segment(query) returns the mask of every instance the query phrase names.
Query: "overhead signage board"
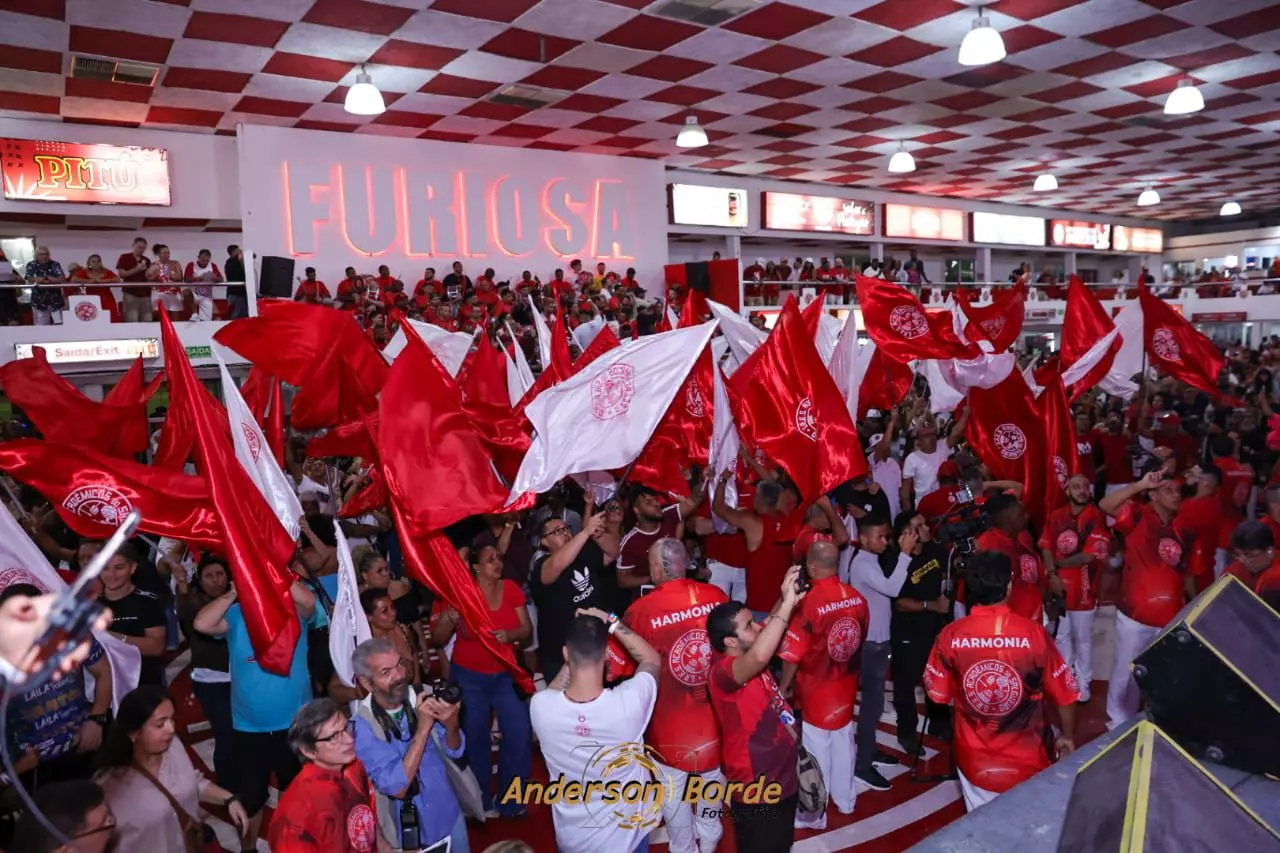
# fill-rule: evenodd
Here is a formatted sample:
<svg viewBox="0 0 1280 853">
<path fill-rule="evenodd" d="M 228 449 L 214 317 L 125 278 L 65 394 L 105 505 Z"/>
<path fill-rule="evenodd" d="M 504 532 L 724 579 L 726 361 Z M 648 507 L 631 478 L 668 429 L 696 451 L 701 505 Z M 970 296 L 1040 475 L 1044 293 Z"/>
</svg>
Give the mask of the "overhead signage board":
<svg viewBox="0 0 1280 853">
<path fill-rule="evenodd" d="M 1163 232 L 1159 229 L 1117 225 L 1113 229 L 1113 247 L 1115 251 L 1154 254 L 1159 254 L 1163 252 Z"/>
<path fill-rule="evenodd" d="M 1049 232 L 1049 244 L 1054 247 L 1088 249 L 1104 251 L 1111 249 L 1111 224 L 1056 219 L 1050 221 Z"/>
<path fill-rule="evenodd" d="M 972 242 L 1024 246 L 1044 246 L 1046 241 L 1045 218 L 1037 217 L 1001 214 L 986 212 L 973 212 L 972 217 Z"/>
<path fill-rule="evenodd" d="M 167 206 L 171 204 L 168 152 L 164 149 L 9 138 L 1 138 L 0 143 L 0 168 L 3 172 L 4 199 L 18 201 Z"/>
<path fill-rule="evenodd" d="M 888 203 L 884 205 L 884 236 L 904 238 L 951 241 L 959 242 L 964 240 L 964 213 L 960 210 Z"/>
<path fill-rule="evenodd" d="M 763 195 L 763 226 L 767 229 L 857 235 L 872 235 L 874 207 L 871 202 L 834 197 L 765 191 Z"/>
<path fill-rule="evenodd" d="M 86 341 L 70 341 L 48 342 L 36 344 L 22 343 L 15 344 L 15 357 L 20 359 L 33 357 L 33 347 L 38 346 L 44 349 L 49 364 L 118 361 L 134 360 L 140 355 L 145 359 L 157 358 L 159 354 L 157 338 Z"/>
<path fill-rule="evenodd" d="M 748 194 L 746 189 L 684 184 L 670 184 L 670 207 L 671 223 L 678 225 L 694 225 L 745 229 L 748 225 Z"/>
</svg>

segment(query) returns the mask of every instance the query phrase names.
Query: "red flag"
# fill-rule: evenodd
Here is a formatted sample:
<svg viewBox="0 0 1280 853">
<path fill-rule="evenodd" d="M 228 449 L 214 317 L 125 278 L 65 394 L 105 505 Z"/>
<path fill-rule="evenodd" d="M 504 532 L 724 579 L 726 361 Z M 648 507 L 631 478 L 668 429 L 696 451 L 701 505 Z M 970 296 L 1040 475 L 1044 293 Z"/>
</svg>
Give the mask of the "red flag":
<svg viewBox="0 0 1280 853">
<path fill-rule="evenodd" d="M 284 417 L 282 391 L 280 380 L 270 375 L 260 367 L 253 366 L 240 390 L 241 396 L 250 409 L 256 422 L 262 428 L 278 464 L 284 466 Z"/>
<path fill-rule="evenodd" d="M 171 391 L 171 411 L 183 412 L 184 421 L 191 425 L 195 438 L 193 449 L 196 465 L 208 485 L 208 490 L 224 530 L 224 548 L 257 661 L 264 670 L 282 675 L 288 673 L 301 627 L 289 592 L 294 578 L 288 567 L 294 552 L 294 543 L 237 458 L 229 437 L 225 410 L 215 409 L 194 372 L 167 311 L 160 314 L 165 363 Z"/>
<path fill-rule="evenodd" d="M 706 296 L 700 290 L 689 290 L 686 297 L 679 319 L 678 328 L 686 328 L 703 322 L 705 317 L 712 313 L 708 304 Z"/>
<path fill-rule="evenodd" d="M 465 358 L 458 372 L 456 380 L 464 402 L 502 409 L 510 409 L 510 400 L 506 382 L 507 361 L 501 350 L 494 345 L 487 334 L 482 334 L 477 344 Z"/>
<path fill-rule="evenodd" d="M 265 436 L 276 460 L 277 464 L 283 468 L 285 461 L 285 418 L 282 385 L 280 379 L 272 378 L 266 422 L 262 424 Z"/>
<path fill-rule="evenodd" d="M 155 394 L 164 380 L 164 371 L 159 369 L 149 384 L 145 382 L 143 363 L 141 354 L 131 366 L 123 378 L 104 395 L 103 403 L 109 406 L 141 406 L 141 416 L 128 418 L 121 428 L 117 441 L 118 448 L 139 448 L 138 452 L 143 452 L 150 444 L 150 428 L 147 422 L 146 405 Z M 122 453 L 118 455 L 134 455 Z"/>
<path fill-rule="evenodd" d="M 369 471 L 369 482 L 343 504 L 337 513 L 337 517 L 350 519 L 357 518 L 364 514 L 387 506 L 389 498 L 385 482 L 378 468 L 374 466 Z"/>
<path fill-rule="evenodd" d="M 859 440 L 844 399 L 820 357 L 793 299 L 787 301 L 771 334 L 728 380 L 727 388 L 740 434 L 748 445 L 763 452 L 783 467 L 808 503 L 850 479 L 866 473 L 867 467 Z"/>
<path fill-rule="evenodd" d="M 558 382 L 572 374 L 572 359 L 564 315 L 557 314 L 554 325 L 550 327 L 551 343 L 551 367 L 560 378 Z"/>
<path fill-rule="evenodd" d="M 397 358 L 384 385 L 379 405 L 378 453 L 390 496 L 413 527 L 397 526 L 403 537 L 412 532 L 422 535 L 442 529 L 471 515 L 492 512 L 504 505 L 509 492 L 495 475 L 485 442 L 462 404 L 457 384 L 410 325 L 405 324 L 406 347 Z"/>
<path fill-rule="evenodd" d="M 1162 371 L 1186 383 L 1216 396 L 1219 392 L 1217 381 L 1225 362 L 1223 355 L 1212 341 L 1196 330 L 1190 323 L 1163 300 L 1151 295 L 1145 283 L 1139 283 L 1139 294 L 1144 320 L 1144 346 L 1153 364 Z"/>
<path fill-rule="evenodd" d="M 255 365 L 252 366 L 246 379 L 239 389 L 243 400 L 249 408 L 258 424 L 262 426 L 268 408 L 271 392 L 273 377 L 262 368 Z"/>
<path fill-rule="evenodd" d="M 1043 497 L 1043 505 L 1039 519 L 1046 519 L 1052 510 L 1066 502 L 1066 485 L 1070 477 L 1078 472 L 1078 461 L 1074 423 L 1063 384 L 1059 376 L 1055 375 L 1046 378 L 1043 391 L 1037 401 L 1045 434 L 1045 466 Z M 1028 503 L 1036 497 L 1032 494 Z"/>
<path fill-rule="evenodd" d="M 902 401 L 910 390 L 915 376 L 908 364 L 889 358 L 878 346 L 870 359 L 867 370 L 863 377 L 858 396 L 858 418 L 863 418 L 868 410 L 872 408 L 885 410 L 894 408 Z"/>
<path fill-rule="evenodd" d="M 702 353 L 650 438 L 644 449 L 631 466 L 628 478 L 666 493 L 689 494 L 690 484 L 682 472 L 694 464 L 705 467 L 709 460 L 714 408 L 713 368 L 711 352 L 708 346 Z"/>
<path fill-rule="evenodd" d="M 457 380 L 462 399 L 462 404 L 492 456 L 499 473 L 509 482 L 515 475 L 524 456 L 530 445 L 530 438 L 526 419 L 512 411 L 506 383 L 507 361 L 501 350 L 494 346 L 487 335 L 481 335 L 482 339 L 467 357 L 459 372 Z"/>
<path fill-rule="evenodd" d="M 153 464 L 165 468 L 182 469 L 191 457 L 196 440 L 196 428 L 191 416 L 191 409 L 178 407 L 173 404 L 174 393 L 172 381 L 170 387 L 170 405 L 166 408 L 165 420 L 160 430 L 157 448 L 153 458 Z M 203 383 L 197 383 L 196 393 L 202 398 L 222 432 L 230 439 L 230 428 L 225 409 Z"/>
<path fill-rule="evenodd" d="M 887 357 L 903 362 L 920 359 L 976 358 L 981 352 L 975 346 L 962 344 L 954 332 L 951 312 L 926 312 L 920 302 L 905 288 L 898 284 L 855 274 L 858 299 L 862 308 L 865 330 Z"/>
<path fill-rule="evenodd" d="M 361 419 L 344 423 L 330 429 L 325 434 L 311 439 L 306 446 L 306 452 L 308 456 L 324 458 L 333 457 L 359 457 L 365 460 L 377 459 L 377 453 L 374 439 L 366 425 L 365 420 Z M 375 412 L 368 416 L 376 435 L 379 415 Z"/>
<path fill-rule="evenodd" d="M 1070 277 L 1063 328 L 1063 340 L 1059 356 L 1060 369 L 1064 371 L 1084 358 L 1096 344 L 1116 328 L 1111 317 L 1096 295 L 1078 276 L 1074 274 Z M 1117 338 L 1082 378 L 1072 384 L 1069 399 L 1073 400 L 1081 394 L 1097 385 L 1109 372 L 1123 342 Z"/>
<path fill-rule="evenodd" d="M 146 405 L 141 393 L 135 391 L 130 399 L 115 399 L 112 403 L 90 400 L 49 365 L 43 348 L 36 345 L 31 358 L 13 360 L 0 368 L 0 383 L 12 403 L 21 408 L 49 441 L 86 446 L 112 456 L 128 457 L 147 449 Z M 142 378 L 139 374 L 136 383 L 129 383 L 136 388 Z"/>
<path fill-rule="evenodd" d="M 1002 382 L 989 389 L 978 387 L 970 388 L 967 399 L 971 413 L 966 432 L 971 447 L 987 466 L 994 479 L 1010 480 L 1023 483 L 1027 507 L 1035 515 L 1044 504 L 1034 496 L 1043 495 L 1046 453 L 1044 428 L 1036 401 L 1021 371 L 1013 370 Z M 1043 522 L 1043 516 L 1036 517 Z"/>
<path fill-rule="evenodd" d="M 98 539 L 108 539 L 132 509 L 142 514 L 141 531 L 178 539 L 198 546 L 221 550 L 222 530 L 203 479 L 98 453 L 87 447 L 30 439 L 20 439 L 0 443 L 0 468 L 43 494 L 66 524 L 82 536 Z"/>
<path fill-rule="evenodd" d="M 987 340 L 992 344 L 996 353 L 1006 352 L 1016 341 L 1023 325 L 1025 300 L 1027 292 L 1025 284 L 1020 281 L 1015 287 L 997 293 L 990 305 L 980 307 L 972 304 L 972 296 L 965 287 L 957 290 L 956 299 L 968 322 L 965 329 L 965 335 L 970 341 Z"/>
</svg>

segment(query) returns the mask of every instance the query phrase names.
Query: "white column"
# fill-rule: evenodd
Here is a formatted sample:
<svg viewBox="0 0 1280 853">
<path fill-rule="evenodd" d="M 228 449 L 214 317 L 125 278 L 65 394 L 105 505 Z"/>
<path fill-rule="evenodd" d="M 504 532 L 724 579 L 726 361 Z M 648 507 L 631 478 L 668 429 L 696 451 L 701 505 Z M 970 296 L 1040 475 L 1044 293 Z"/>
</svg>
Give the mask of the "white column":
<svg viewBox="0 0 1280 853">
<path fill-rule="evenodd" d="M 257 259 L 251 247 L 242 247 L 243 257 L 245 261 L 243 265 L 245 270 L 245 286 L 248 304 L 248 310 L 249 316 L 258 317 L 257 298 L 257 270 L 256 263 Z"/>
<path fill-rule="evenodd" d="M 1064 271 L 1067 276 L 1073 275 L 1078 273 L 1077 256 L 1077 252 L 1065 252 Z"/>
<path fill-rule="evenodd" d="M 737 277 L 738 303 L 736 307 L 740 310 L 745 306 L 744 275 L 744 264 L 741 254 L 741 237 L 737 234 L 730 234 L 726 236 L 726 252 L 724 259 L 733 258 L 737 259 L 738 272 Z"/>
<path fill-rule="evenodd" d="M 995 280 L 995 275 L 992 269 L 992 251 L 990 247 L 979 247 L 977 251 L 975 262 L 975 278 L 979 281 L 983 281 L 990 282 Z"/>
</svg>

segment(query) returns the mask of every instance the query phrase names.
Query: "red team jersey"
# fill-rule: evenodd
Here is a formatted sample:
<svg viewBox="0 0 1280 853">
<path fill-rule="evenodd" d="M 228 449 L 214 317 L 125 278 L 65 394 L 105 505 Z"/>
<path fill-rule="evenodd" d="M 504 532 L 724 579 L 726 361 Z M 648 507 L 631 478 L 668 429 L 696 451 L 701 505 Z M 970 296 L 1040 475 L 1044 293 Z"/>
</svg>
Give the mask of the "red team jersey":
<svg viewBox="0 0 1280 853">
<path fill-rule="evenodd" d="M 1178 518 L 1195 537 L 1194 547 L 1186 559 L 1187 570 L 1195 578 L 1198 590 L 1206 588 L 1216 579 L 1214 572 L 1217 545 L 1220 529 L 1225 529 L 1228 533 L 1235 528 L 1235 522 L 1226 522 L 1219 492 L 1211 495 L 1186 498 L 1181 502 L 1178 512 Z"/>
<path fill-rule="evenodd" d="M 1131 438 L 1123 434 L 1110 434 L 1095 429 L 1092 435 L 1092 443 L 1101 448 L 1105 470 L 1107 486 L 1124 485 L 1133 482 L 1133 462 L 1129 452 Z"/>
<path fill-rule="evenodd" d="M 1128 617 L 1148 626 L 1163 628 L 1185 604 L 1184 580 L 1187 570 L 1187 560 L 1195 544 L 1195 535 L 1179 516 L 1175 516 L 1171 524 L 1165 524 L 1150 505 L 1134 500 L 1122 507 L 1114 525 L 1115 531 L 1124 537 L 1125 555 L 1119 610 Z"/>
<path fill-rule="evenodd" d="M 1050 514 L 1039 542 L 1040 548 L 1052 551 L 1056 562 L 1086 550 L 1096 558 L 1082 566 L 1058 567 L 1058 575 L 1063 582 L 1067 609 L 1077 611 L 1093 610 L 1096 605 L 1096 581 L 1101 562 L 1109 554 L 1110 534 L 1105 515 L 1093 504 L 1089 504 L 1077 515 L 1072 515 L 1069 506 L 1059 507 Z"/>
<path fill-rule="evenodd" d="M 1085 475 L 1091 484 L 1096 481 L 1096 467 L 1094 457 L 1094 444 L 1091 435 L 1077 436 L 1076 447 L 1077 471 Z"/>
<path fill-rule="evenodd" d="M 854 699 L 858 691 L 860 670 L 860 650 L 869 622 L 869 611 L 865 600 L 857 590 L 833 577 L 812 580 L 812 587 L 791 619 L 779 653 L 782 660 L 798 665 L 795 681 L 797 702 L 803 714 L 805 724 L 830 731 L 839 729 L 852 722 Z"/>
<path fill-rule="evenodd" d="M 758 549 L 746 553 L 746 605 L 754 611 L 769 611 L 777 601 L 783 578 L 792 564 L 791 543 L 801 530 L 795 519 L 802 519 L 803 514 L 797 512 L 786 518 L 766 516 L 761 518 L 763 529 L 762 539 Z"/>
<path fill-rule="evenodd" d="M 744 685 L 739 685 L 732 674 L 733 656 L 717 655 L 712 666 L 709 682 L 709 697 L 721 731 L 724 773 L 728 780 L 749 783 L 764 777 L 766 784 L 776 782 L 782 785 L 781 797 L 785 799 L 797 793 L 798 783 L 796 768 L 798 750 L 796 741 L 784 726 L 795 724 L 795 715 L 781 694 L 775 681 L 767 669 Z"/>
<path fill-rule="evenodd" d="M 648 551 L 653 544 L 662 538 L 675 537 L 682 519 L 679 504 L 671 504 L 663 509 L 663 518 L 656 530 L 652 532 L 647 532 L 635 527 L 625 534 L 620 543 L 616 566 L 618 572 L 649 575 Z"/>
<path fill-rule="evenodd" d="M 936 641 L 923 677 L 929 698 L 943 705 L 955 702 L 954 740 L 956 765 L 972 785 L 1000 794 L 1049 766 L 1052 760 L 1046 749 L 1045 695 L 1059 706 L 1073 703 L 1080 697 L 1075 678 L 1041 624 L 1013 613 L 1005 602 L 990 606 L 974 606 L 968 616 L 943 628 Z"/>
<path fill-rule="evenodd" d="M 627 626 L 657 650 L 664 661 L 658 681 L 658 695 L 646 734 L 646 743 L 660 754 L 663 763 L 686 772 L 707 772 L 721 765 L 720 732 L 710 708 L 707 686 L 712 654 L 706 627 L 706 617 L 715 606 L 728 600 L 727 596 L 716 586 L 691 580 L 671 580 L 634 602 L 622 617 Z M 611 639 L 610 671 L 613 678 L 634 670 L 634 662 L 624 653 L 617 655 L 613 647 L 616 641 Z"/>
<path fill-rule="evenodd" d="M 340 774 L 322 769 L 311 763 L 304 764 L 300 773 L 283 793 L 270 823 L 269 838 L 270 849 L 279 853 L 369 853 L 377 849 L 377 822 L 371 803 L 368 781 L 362 764 L 356 760 Z"/>
<path fill-rule="evenodd" d="M 1232 457 L 1214 459 L 1214 465 L 1221 471 L 1222 477 L 1218 492 L 1221 505 L 1223 522 L 1219 529 L 1217 538 L 1214 544 L 1217 548 L 1230 549 L 1230 535 L 1239 523 L 1243 521 L 1253 485 L 1253 471 Z"/>
<path fill-rule="evenodd" d="M 1012 585 L 1008 600 L 1009 607 L 1015 613 L 1038 622 L 1042 613 L 1044 572 L 1042 562 L 1029 532 L 1025 530 L 1019 532 L 1016 538 L 1011 538 L 994 528 L 980 535 L 976 541 L 976 548 L 1000 551 L 1010 558 L 1012 565 Z"/>
</svg>

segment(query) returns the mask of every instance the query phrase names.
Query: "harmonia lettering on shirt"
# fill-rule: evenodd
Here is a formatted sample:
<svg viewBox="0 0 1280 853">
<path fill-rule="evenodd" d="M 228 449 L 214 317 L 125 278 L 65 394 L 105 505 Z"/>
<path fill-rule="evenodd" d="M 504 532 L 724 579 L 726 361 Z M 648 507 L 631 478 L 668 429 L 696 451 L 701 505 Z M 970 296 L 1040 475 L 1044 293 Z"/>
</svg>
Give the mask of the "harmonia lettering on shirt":
<svg viewBox="0 0 1280 853">
<path fill-rule="evenodd" d="M 862 603 L 861 597 L 851 597 L 819 606 L 817 613 L 818 616 L 824 616 L 833 612 L 854 607 Z"/>
<path fill-rule="evenodd" d="M 951 649 L 1031 649 L 1030 639 L 1024 637 L 957 637 L 952 640 Z"/>
<path fill-rule="evenodd" d="M 710 613 L 716 605 L 715 603 L 705 603 L 671 613 L 663 614 L 650 620 L 650 628 L 656 629 L 682 623 L 689 620 L 704 617 Z"/>
</svg>

